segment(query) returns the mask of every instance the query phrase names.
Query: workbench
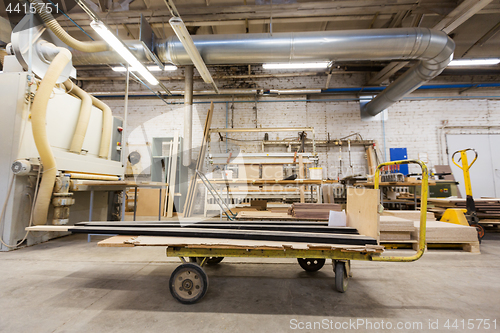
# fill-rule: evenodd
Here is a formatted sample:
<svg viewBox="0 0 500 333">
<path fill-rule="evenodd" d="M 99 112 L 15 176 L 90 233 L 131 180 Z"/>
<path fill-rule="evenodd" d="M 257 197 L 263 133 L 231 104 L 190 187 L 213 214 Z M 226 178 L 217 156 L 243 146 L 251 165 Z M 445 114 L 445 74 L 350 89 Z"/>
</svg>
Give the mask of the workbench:
<svg viewBox="0 0 500 333">
<path fill-rule="evenodd" d="M 162 191 L 163 189 L 168 190 L 168 184 L 159 182 L 147 182 L 125 181 L 113 181 L 91 180 L 87 180 L 71 179 L 69 189 L 71 192 L 90 191 L 89 217 L 89 221 L 92 221 L 92 217 L 94 197 L 94 192 L 97 191 L 105 192 L 118 191 L 122 191 L 123 195 L 123 199 L 121 209 L 121 220 L 124 221 L 126 201 L 126 188 L 134 188 L 134 214 L 133 219 L 136 220 L 137 200 L 137 192 L 138 188 L 159 188 L 159 200 L 160 204 L 159 207 L 158 220 L 161 220 L 161 209 Z"/>
</svg>

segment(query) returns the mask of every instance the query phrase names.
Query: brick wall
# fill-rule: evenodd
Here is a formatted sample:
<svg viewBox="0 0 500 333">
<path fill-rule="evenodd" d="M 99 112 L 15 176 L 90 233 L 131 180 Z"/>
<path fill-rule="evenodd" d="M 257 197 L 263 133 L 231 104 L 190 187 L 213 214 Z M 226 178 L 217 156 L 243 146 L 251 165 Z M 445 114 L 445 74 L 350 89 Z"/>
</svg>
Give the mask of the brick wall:
<svg viewBox="0 0 500 333">
<path fill-rule="evenodd" d="M 346 100 L 356 96 L 330 96 L 304 95 L 259 97 L 256 105 L 253 96 L 236 97 L 233 110 L 231 96 L 212 98 L 216 102 L 212 128 L 226 127 L 226 112 L 229 128 L 232 120 L 236 128 L 257 127 L 315 127 L 316 140 L 326 140 L 329 132 L 331 140 L 359 132 L 363 139 L 376 140 L 380 157 L 384 158 L 384 141 L 389 159 L 388 148 L 407 147 L 409 159 L 427 155 L 429 166 L 448 161 L 443 148 L 442 135 L 449 129 L 440 129 L 444 126 L 496 126 L 500 124 L 500 100 L 486 97 L 467 99 L 467 96 L 486 96 L 499 95 L 497 91 L 474 90 L 459 95 L 457 91 L 421 92 L 410 95 L 411 100 L 402 100 L 389 108 L 386 121 L 377 120 L 365 121 L 360 119 L 359 102 Z M 183 104 L 167 104 L 156 98 L 129 99 L 128 128 L 128 145 L 126 152 L 138 150 L 143 158 L 140 168 L 144 174 L 149 174 L 150 144 L 153 137 L 171 136 L 175 129 L 182 135 L 183 129 Z M 254 141 L 235 141 L 240 140 L 261 140 L 265 133 L 229 133 L 229 137 L 234 140 L 220 143 L 218 135 L 212 135 L 211 148 L 212 153 L 229 152 L 261 152 L 261 143 Z M 304 87 L 315 88 L 324 84 L 324 78 L 311 77 L 299 78 L 279 78 L 262 80 L 257 85 L 265 85 L 283 89 Z M 195 102 L 200 103 L 194 105 L 193 142 L 194 147 L 193 158 L 196 158 L 202 137 L 202 130 L 210 98 L 195 98 Z M 336 178 L 340 163 L 339 147 L 318 147 L 320 162 L 325 177 Z M 366 161 L 363 147 L 351 147 L 352 170 L 349 166 L 349 155 L 345 146 L 342 150 L 343 175 L 366 172 Z M 330 86 L 353 86 L 362 81 L 362 76 L 358 75 L 335 76 Z M 112 108 L 114 115 L 123 116 L 123 99 L 102 99 Z M 286 133 L 269 132 L 269 140 L 279 140 L 297 137 L 297 131 Z M 453 129 L 454 133 L 494 133 L 496 129 L 465 128 Z M 87 86 L 89 91 L 121 91 L 116 85 L 108 86 L 109 90 L 101 83 Z M 285 146 L 267 147 L 266 151 L 286 151 Z M 310 99 L 327 98 L 325 101 L 305 101 Z M 455 77 L 450 77 L 449 82 L 461 82 Z M 198 83 L 195 88 L 202 89 L 202 83 Z M 182 102 L 182 98 L 170 101 Z M 177 84 L 181 90 L 183 84 Z"/>
</svg>

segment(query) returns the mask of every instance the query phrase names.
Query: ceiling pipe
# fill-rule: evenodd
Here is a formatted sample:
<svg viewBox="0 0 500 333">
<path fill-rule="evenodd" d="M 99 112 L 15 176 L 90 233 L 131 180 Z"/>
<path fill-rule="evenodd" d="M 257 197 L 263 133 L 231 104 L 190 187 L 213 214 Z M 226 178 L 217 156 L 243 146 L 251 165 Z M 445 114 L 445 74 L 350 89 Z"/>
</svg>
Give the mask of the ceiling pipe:
<svg viewBox="0 0 500 333">
<path fill-rule="evenodd" d="M 198 35 L 192 36 L 195 45 L 207 65 L 240 64 L 257 64 L 277 62 L 354 61 L 365 61 L 420 60 L 414 66 L 370 102 L 363 106 L 362 112 L 372 116 L 379 113 L 436 76 L 440 74 L 452 59 L 455 43 L 444 32 L 431 30 L 427 28 L 401 28 L 397 29 L 380 29 L 341 31 L 261 34 L 211 35 Z M 177 37 L 173 36 L 156 44 L 156 51 L 160 61 L 180 66 L 192 65 L 191 59 Z M 81 62 L 78 55 L 74 53 L 75 65 L 107 63 L 112 63 L 109 52 L 103 52 L 107 62 L 98 62 L 101 53 L 93 53 L 93 61 Z M 140 47 L 136 50 L 142 58 Z"/>
</svg>

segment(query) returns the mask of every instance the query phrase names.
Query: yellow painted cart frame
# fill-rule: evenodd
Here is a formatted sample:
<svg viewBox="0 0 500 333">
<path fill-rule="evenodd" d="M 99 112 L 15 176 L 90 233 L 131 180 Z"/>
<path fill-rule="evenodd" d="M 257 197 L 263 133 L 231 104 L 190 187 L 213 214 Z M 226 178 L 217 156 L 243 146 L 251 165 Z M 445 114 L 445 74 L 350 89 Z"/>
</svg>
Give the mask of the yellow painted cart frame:
<svg viewBox="0 0 500 333">
<path fill-rule="evenodd" d="M 297 258 L 304 269 L 311 271 L 321 269 L 326 259 L 332 259 L 335 276 L 335 287 L 340 292 L 346 292 L 348 281 L 351 276 L 350 265 L 350 260 L 405 262 L 409 262 L 417 260 L 423 255 L 425 248 L 427 202 L 428 192 L 428 170 L 425 164 L 419 160 L 403 160 L 383 163 L 377 167 L 374 178 L 374 188 L 379 189 L 380 169 L 388 165 L 409 164 L 417 164 L 422 168 L 421 202 L 419 246 L 417 252 L 411 256 L 383 256 L 381 252 L 357 249 L 348 247 L 335 249 L 293 249 L 287 248 L 281 249 L 229 248 L 222 246 L 215 246 L 196 248 L 175 246 L 167 247 L 166 253 L 168 257 L 178 256 L 183 263 L 172 273 L 170 280 L 170 292 L 181 303 L 189 304 L 197 302 L 205 295 L 208 287 L 208 278 L 202 267 L 206 264 L 216 264 L 226 257 L 281 258 Z M 304 268 L 303 263 L 310 264 L 311 269 Z M 187 262 L 185 258 L 190 258 L 191 262 Z"/>
</svg>

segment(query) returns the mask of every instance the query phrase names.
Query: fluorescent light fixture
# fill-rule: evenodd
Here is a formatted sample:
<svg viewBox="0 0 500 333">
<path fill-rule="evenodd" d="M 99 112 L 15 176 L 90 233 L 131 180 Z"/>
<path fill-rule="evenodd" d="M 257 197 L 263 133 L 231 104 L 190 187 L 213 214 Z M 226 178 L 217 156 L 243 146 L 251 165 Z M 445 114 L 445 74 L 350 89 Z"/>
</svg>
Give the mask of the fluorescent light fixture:
<svg viewBox="0 0 500 333">
<path fill-rule="evenodd" d="M 500 63 L 500 58 L 490 58 L 488 59 L 466 59 L 452 60 L 449 64 L 448 66 L 480 66 L 495 65 Z"/>
<path fill-rule="evenodd" d="M 203 79 L 205 83 L 211 83 L 217 93 L 219 93 L 218 89 L 211 75 L 193 41 L 184 23 L 181 18 L 177 17 L 173 17 L 168 21 L 177 36 L 184 47 L 194 65 L 197 69 Z"/>
<path fill-rule="evenodd" d="M 118 67 L 112 67 L 112 70 L 118 72 L 126 72 L 126 67 L 120 66 L 116 66 Z M 164 68 L 165 71 L 172 71 L 177 69 L 177 67 L 173 65 L 168 65 L 164 66 Z M 150 71 L 161 71 L 161 68 L 158 66 L 147 66 L 147 69 Z M 138 71 L 134 68 L 130 67 L 130 71 Z"/>
<path fill-rule="evenodd" d="M 329 64 L 329 62 L 314 62 L 310 63 L 271 63 L 263 64 L 263 68 L 266 69 L 291 69 L 312 68 L 327 68 Z"/>
<path fill-rule="evenodd" d="M 148 70 L 131 52 L 119 38 L 110 32 L 104 23 L 100 21 L 92 21 L 90 25 L 114 50 L 128 62 L 130 66 L 136 70 L 143 78 L 153 85 L 158 85 L 159 82 Z"/>
</svg>

